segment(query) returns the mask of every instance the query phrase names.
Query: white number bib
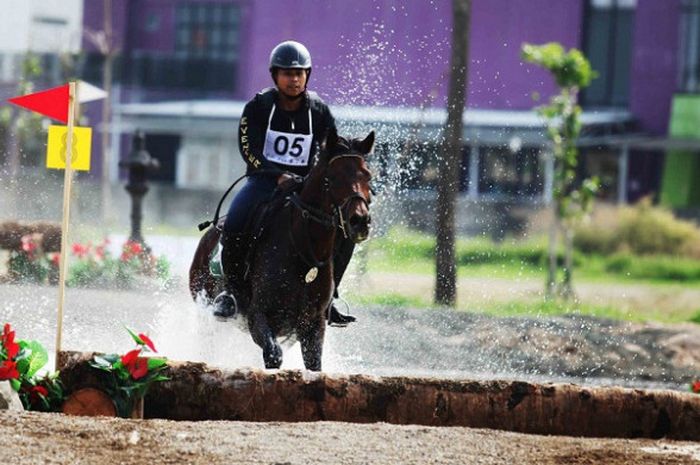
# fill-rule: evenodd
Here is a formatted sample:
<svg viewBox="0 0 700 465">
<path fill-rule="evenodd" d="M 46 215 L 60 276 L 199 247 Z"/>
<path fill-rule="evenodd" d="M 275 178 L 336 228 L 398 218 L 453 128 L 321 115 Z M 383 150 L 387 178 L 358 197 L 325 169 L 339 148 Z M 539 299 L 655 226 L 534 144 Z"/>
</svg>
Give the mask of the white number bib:
<svg viewBox="0 0 700 465">
<path fill-rule="evenodd" d="M 308 114 L 309 122 L 309 133 L 308 135 L 275 131 L 270 129 L 270 124 L 276 107 L 273 104 L 269 119 L 263 151 L 263 156 L 269 161 L 289 166 L 304 166 L 308 165 L 311 151 L 313 136 L 311 111 L 310 108 Z"/>
</svg>

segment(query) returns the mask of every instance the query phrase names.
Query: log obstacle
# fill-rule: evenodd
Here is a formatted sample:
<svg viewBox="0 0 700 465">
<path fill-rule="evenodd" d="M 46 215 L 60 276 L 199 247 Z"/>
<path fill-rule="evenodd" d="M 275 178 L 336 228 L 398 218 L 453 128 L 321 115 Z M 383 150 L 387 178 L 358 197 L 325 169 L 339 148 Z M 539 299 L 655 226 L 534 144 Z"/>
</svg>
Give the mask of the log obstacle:
<svg viewBox="0 0 700 465">
<path fill-rule="evenodd" d="M 567 384 L 540 384 L 512 381 L 474 381 L 397 377 L 377 377 L 362 375 L 334 375 L 296 370 L 265 371 L 253 369 L 224 370 L 193 362 L 169 362 L 166 374 L 171 380 L 154 385 L 145 398 L 145 417 L 178 420 L 225 420 L 303 422 L 313 421 L 376 422 L 438 426 L 460 426 L 505 430 L 533 434 L 628 438 L 663 438 L 700 441 L 700 395 L 664 390 L 642 390 L 613 387 L 593 388 Z M 60 356 L 61 376 L 68 390 L 96 382 L 87 363 L 93 353 L 62 352 Z"/>
</svg>

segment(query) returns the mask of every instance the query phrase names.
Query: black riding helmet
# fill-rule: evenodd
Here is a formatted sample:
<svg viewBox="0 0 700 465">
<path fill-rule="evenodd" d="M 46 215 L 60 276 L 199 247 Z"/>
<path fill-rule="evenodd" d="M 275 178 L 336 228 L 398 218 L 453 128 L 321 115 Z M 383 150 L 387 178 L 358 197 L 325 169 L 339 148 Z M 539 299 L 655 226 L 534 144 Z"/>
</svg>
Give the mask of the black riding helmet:
<svg viewBox="0 0 700 465">
<path fill-rule="evenodd" d="M 272 77 L 275 82 L 275 69 L 303 69 L 307 71 L 307 84 L 309 79 L 312 67 L 311 56 L 307 48 L 302 44 L 298 42 L 289 40 L 281 43 L 274 47 L 270 55 L 269 67 Z"/>
</svg>

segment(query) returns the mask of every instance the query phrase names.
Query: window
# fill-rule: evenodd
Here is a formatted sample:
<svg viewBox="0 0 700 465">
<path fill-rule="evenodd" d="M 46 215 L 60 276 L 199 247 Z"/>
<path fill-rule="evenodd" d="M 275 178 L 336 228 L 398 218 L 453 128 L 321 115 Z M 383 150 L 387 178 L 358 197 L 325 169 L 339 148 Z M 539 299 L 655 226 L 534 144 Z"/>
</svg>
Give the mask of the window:
<svg viewBox="0 0 700 465">
<path fill-rule="evenodd" d="M 238 57 L 239 40 L 238 33 L 240 26 L 240 11 L 237 5 L 227 5 L 216 3 L 192 3 L 178 6 L 176 12 L 176 42 L 175 47 L 177 55 L 187 57 L 206 58 L 212 60 L 235 61 Z"/>
<path fill-rule="evenodd" d="M 588 0 L 585 13 L 584 50 L 598 76 L 582 94 L 582 103 L 586 106 L 617 107 L 626 107 L 629 101 L 629 88 L 634 17 L 637 0 Z"/>
<path fill-rule="evenodd" d="M 541 156 L 537 149 L 525 147 L 513 153 L 509 148 L 495 147 L 481 147 L 479 154 L 479 193 L 496 198 L 524 198 L 535 197 L 542 194 L 543 189 L 543 180 Z"/>
<path fill-rule="evenodd" d="M 132 84 L 150 88 L 176 88 L 205 91 L 217 91 L 234 90 L 236 82 L 236 71 L 239 53 L 240 10 L 238 5 L 226 5 L 218 3 L 202 3 L 198 2 L 175 5 L 175 53 L 158 53 L 146 50 L 135 50 L 132 54 L 129 80 Z"/>
<path fill-rule="evenodd" d="M 692 93 L 700 92 L 700 0 L 683 0 L 682 2 L 680 35 L 681 33 L 680 56 L 680 64 L 679 89 L 681 92 Z"/>
</svg>

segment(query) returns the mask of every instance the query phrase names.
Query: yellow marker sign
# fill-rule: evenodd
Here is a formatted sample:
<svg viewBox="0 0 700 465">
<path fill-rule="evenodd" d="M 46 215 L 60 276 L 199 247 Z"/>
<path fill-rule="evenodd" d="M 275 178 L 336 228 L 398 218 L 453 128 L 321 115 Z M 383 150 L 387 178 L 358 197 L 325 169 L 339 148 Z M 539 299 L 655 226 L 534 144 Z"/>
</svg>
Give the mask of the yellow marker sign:
<svg viewBox="0 0 700 465">
<path fill-rule="evenodd" d="M 92 129 L 88 127 L 74 127 L 73 132 L 71 156 L 71 169 L 78 170 L 89 171 L 91 158 L 91 135 Z M 57 126 L 53 125 L 49 127 L 48 135 L 47 154 L 47 168 L 54 169 L 66 169 L 66 150 L 67 130 L 67 126 Z"/>
</svg>

